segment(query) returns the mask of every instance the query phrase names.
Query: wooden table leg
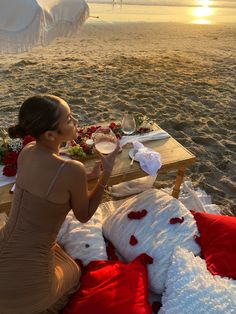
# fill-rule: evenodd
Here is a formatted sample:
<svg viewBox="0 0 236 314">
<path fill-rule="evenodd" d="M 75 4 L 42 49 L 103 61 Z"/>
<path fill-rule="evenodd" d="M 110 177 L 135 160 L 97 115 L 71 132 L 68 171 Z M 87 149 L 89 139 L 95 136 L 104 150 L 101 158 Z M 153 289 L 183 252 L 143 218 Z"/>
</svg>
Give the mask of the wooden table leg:
<svg viewBox="0 0 236 314">
<path fill-rule="evenodd" d="M 179 196 L 181 183 L 183 182 L 184 175 L 186 167 L 187 166 L 183 166 L 179 168 L 178 171 L 176 178 L 175 185 L 172 192 L 172 196 L 176 198 L 180 197 Z"/>
</svg>

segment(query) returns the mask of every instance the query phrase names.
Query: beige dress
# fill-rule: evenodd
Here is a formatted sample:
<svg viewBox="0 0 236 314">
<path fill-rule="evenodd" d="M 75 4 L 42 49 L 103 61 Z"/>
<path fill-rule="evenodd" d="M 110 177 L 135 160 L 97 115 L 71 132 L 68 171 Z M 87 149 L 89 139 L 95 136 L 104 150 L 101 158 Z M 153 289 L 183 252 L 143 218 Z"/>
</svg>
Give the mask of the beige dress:
<svg viewBox="0 0 236 314">
<path fill-rule="evenodd" d="M 66 162 L 62 162 L 54 178 L 49 187 L 45 198 L 38 197 L 23 189 L 16 185 L 13 202 L 9 218 L 5 226 L 0 231 L 0 314 L 12 314 L 57 313 L 64 306 L 69 294 L 73 292 L 78 288 L 81 273 L 77 265 L 55 242 L 59 230 L 66 216 L 70 209 L 70 205 L 69 201 L 64 204 L 56 204 L 46 199 Z"/>
</svg>

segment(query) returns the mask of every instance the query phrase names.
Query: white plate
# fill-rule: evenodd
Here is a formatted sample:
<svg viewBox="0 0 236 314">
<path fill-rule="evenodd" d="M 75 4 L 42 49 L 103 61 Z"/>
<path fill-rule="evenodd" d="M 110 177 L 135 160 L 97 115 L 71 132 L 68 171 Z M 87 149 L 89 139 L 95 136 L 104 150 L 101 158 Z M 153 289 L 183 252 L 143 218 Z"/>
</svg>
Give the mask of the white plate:
<svg viewBox="0 0 236 314">
<path fill-rule="evenodd" d="M 128 152 L 130 153 L 128 153 L 130 158 L 133 159 L 134 153 L 134 148 L 133 148 Z M 138 161 L 135 159 L 134 157 L 134 161 Z"/>
<path fill-rule="evenodd" d="M 130 158 L 133 159 L 134 153 L 134 148 L 130 149 L 129 153 L 128 153 Z M 145 148 L 147 147 L 144 148 L 146 152 L 152 152 L 154 151 L 150 148 Z M 138 161 L 137 162 L 139 161 L 135 158 L 134 157 L 134 161 Z"/>
</svg>

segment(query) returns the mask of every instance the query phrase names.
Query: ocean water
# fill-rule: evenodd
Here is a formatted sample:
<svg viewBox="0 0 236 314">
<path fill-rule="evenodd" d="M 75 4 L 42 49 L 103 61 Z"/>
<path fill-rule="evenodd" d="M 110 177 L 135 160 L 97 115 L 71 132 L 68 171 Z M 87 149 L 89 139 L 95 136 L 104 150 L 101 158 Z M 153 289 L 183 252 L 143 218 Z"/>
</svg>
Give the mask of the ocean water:
<svg viewBox="0 0 236 314">
<path fill-rule="evenodd" d="M 87 2 L 92 3 L 114 3 L 112 2 L 118 3 L 122 2 L 123 4 L 142 5 L 150 5 L 169 6 L 202 6 L 200 5 L 215 7 L 232 8 L 236 8 L 236 1 L 234 0 L 113 0 L 87 0 Z"/>
<path fill-rule="evenodd" d="M 168 6 L 158 5 L 148 5 L 124 4 L 120 5 L 120 0 L 116 0 L 116 4 L 112 6 L 111 0 L 110 3 L 89 3 L 90 11 L 90 15 L 93 17 L 100 17 L 98 18 L 91 18 L 90 22 L 132 22 L 174 22 L 181 23 L 204 24 L 217 24 L 236 23 L 236 5 L 235 7 L 236 0 L 232 2 L 228 1 L 224 2 L 214 1 L 215 6 L 206 5 L 206 0 L 204 5 L 192 6 L 176 6 L 172 5 Z M 187 1 L 190 3 L 203 3 L 203 0 L 197 1 Z M 232 3 L 231 7 L 222 6 L 228 4 Z M 165 1 L 171 3 L 175 3 L 172 1 Z M 183 4 L 186 1 L 182 1 Z M 218 2 L 218 6 L 215 5 Z"/>
</svg>

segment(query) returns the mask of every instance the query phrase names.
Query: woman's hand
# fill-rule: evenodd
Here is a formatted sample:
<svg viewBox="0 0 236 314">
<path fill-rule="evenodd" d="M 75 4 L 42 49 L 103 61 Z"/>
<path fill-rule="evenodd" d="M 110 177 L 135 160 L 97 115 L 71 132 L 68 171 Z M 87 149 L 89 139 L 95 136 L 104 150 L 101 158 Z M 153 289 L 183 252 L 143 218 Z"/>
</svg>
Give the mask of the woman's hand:
<svg viewBox="0 0 236 314">
<path fill-rule="evenodd" d="M 90 173 L 87 173 L 87 177 L 88 181 L 99 177 L 101 173 L 101 161 L 96 161 L 92 170 Z"/>
</svg>

